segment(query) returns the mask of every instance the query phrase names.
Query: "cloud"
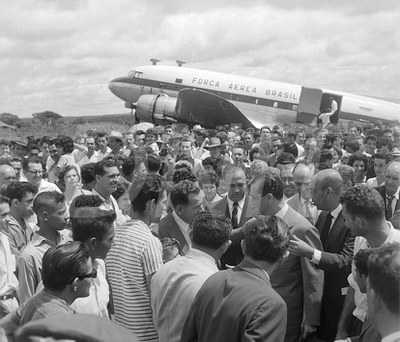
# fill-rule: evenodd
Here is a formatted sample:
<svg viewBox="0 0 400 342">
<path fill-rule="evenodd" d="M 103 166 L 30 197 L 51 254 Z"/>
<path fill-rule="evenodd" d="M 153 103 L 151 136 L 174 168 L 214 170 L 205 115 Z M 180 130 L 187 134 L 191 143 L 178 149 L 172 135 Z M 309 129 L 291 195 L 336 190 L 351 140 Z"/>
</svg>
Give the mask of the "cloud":
<svg viewBox="0 0 400 342">
<path fill-rule="evenodd" d="M 65 115 L 96 114 L 118 112 L 125 112 L 122 101 L 112 95 L 107 86 L 110 79 L 127 74 L 134 66 L 148 64 L 151 57 L 162 59 L 162 63 L 173 63 L 177 59 L 185 59 L 190 66 L 260 78 L 394 98 L 399 98 L 400 49 L 398 23 L 400 19 L 400 7 L 396 1 L 347 1 L 323 2 L 315 0 L 261 1 L 248 2 L 238 1 L 197 1 L 183 0 L 173 1 L 89 0 L 59 1 L 41 0 L 33 2 L 26 0 L 5 0 L 0 13 L 0 72 L 2 79 L 0 86 L 0 111 L 26 116 L 36 111 L 53 110 Z"/>
</svg>

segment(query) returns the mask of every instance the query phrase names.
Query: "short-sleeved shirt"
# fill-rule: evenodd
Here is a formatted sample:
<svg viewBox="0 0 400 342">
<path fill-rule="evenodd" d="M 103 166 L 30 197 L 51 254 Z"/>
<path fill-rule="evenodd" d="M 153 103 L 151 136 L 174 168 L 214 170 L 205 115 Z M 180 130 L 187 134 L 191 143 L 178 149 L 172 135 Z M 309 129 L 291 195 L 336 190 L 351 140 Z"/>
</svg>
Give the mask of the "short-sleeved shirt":
<svg viewBox="0 0 400 342">
<path fill-rule="evenodd" d="M 9 240 L 11 252 L 16 255 L 20 253 L 25 246 L 32 240 L 33 234 L 33 230 L 28 222 L 24 219 L 22 219 L 23 225 L 22 227 L 20 224 L 14 217 L 10 216 L 9 222 L 7 223 L 4 231 L 3 231 Z"/>
<path fill-rule="evenodd" d="M 162 266 L 153 277 L 151 283 L 151 301 L 153 312 L 154 323 L 157 329 L 160 341 L 179 341 L 181 336 L 186 319 L 190 311 L 191 306 L 197 293 L 206 280 L 213 274 L 218 271 L 215 260 L 208 254 L 192 247 L 183 257 L 178 257 Z"/>
<path fill-rule="evenodd" d="M 106 279 L 106 273 L 104 260 L 98 259 L 93 259 L 92 263 L 94 268 L 97 272 L 97 278 L 92 279 L 92 283 L 90 289 L 89 297 L 77 298 L 71 305 L 75 312 L 79 314 L 90 314 L 98 316 L 109 319 L 108 309 L 107 308 L 109 301 L 109 295 L 110 295 L 108 283 Z"/>
<path fill-rule="evenodd" d="M 35 232 L 32 239 L 26 246 L 20 254 L 18 260 L 18 274 L 20 293 L 20 302 L 23 303 L 34 295 L 38 286 L 42 279 L 41 273 L 42 271 L 42 260 L 44 255 L 47 250 L 55 245 L 50 241 Z M 64 244 L 72 239 L 68 235 L 69 231 L 65 230 L 59 233 L 59 244 Z"/>
<path fill-rule="evenodd" d="M 355 265 L 353 260 L 352 267 L 352 273 L 348 277 L 348 281 L 350 286 L 355 289 L 354 299 L 356 306 L 355 310 L 353 311 L 353 315 L 363 322 L 364 322 L 367 314 L 367 305 L 366 294 L 361 292 L 355 280 Z M 389 221 L 386 221 L 390 228 L 389 233 L 383 245 L 385 245 L 396 242 L 396 243 L 400 243 L 400 231 L 395 229 Z M 366 249 L 371 247 L 368 242 L 364 237 L 356 236 L 354 244 L 354 256 L 362 249 Z"/>
<path fill-rule="evenodd" d="M 14 325 L 21 326 L 31 321 L 56 316 L 54 315 L 67 314 L 73 314 L 74 312 L 72 308 L 62 299 L 51 294 L 44 289 L 36 294 L 31 298 L 23 304 L 16 310 L 11 313 L 7 319 L 7 321 L 11 321 Z"/>
<path fill-rule="evenodd" d="M 107 272 L 112 288 L 115 319 L 117 323 L 137 334 L 141 341 L 157 341 L 157 333 L 153 325 L 149 291 L 145 277 L 154 274 L 162 265 L 162 247 L 160 242 L 151 232 L 148 226 L 143 222 L 139 220 L 130 220 L 121 226 L 117 226 L 115 231 L 114 242 L 107 256 L 106 261 Z"/>
</svg>

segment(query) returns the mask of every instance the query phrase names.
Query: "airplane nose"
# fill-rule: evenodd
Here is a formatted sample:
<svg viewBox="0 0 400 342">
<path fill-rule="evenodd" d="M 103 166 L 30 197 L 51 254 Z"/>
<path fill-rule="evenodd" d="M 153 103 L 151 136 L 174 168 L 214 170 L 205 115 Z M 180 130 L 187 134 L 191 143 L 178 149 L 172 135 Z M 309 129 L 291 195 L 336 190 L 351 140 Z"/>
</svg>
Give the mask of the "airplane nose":
<svg viewBox="0 0 400 342">
<path fill-rule="evenodd" d="M 112 93 L 119 98 L 129 103 L 135 103 L 138 99 L 141 94 L 142 88 L 140 85 L 135 84 L 135 79 L 128 77 L 122 77 L 111 80 L 109 83 L 109 88 Z"/>
</svg>

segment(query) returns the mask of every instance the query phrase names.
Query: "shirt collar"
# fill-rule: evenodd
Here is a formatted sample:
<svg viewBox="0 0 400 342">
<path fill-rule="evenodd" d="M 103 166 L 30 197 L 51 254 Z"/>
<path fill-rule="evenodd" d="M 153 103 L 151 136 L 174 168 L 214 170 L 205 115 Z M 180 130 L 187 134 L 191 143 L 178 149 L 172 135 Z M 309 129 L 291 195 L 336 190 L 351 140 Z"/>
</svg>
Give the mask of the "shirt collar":
<svg viewBox="0 0 400 342">
<path fill-rule="evenodd" d="M 189 224 L 184 221 L 184 220 L 180 218 L 178 214 L 177 214 L 175 210 L 173 210 L 172 213 L 172 215 L 178 225 L 179 226 L 186 229 L 186 232 L 189 228 Z"/>
<path fill-rule="evenodd" d="M 399 186 L 393 196 L 395 198 L 397 199 L 395 200 L 399 200 L 400 186 Z"/>
<path fill-rule="evenodd" d="M 97 192 L 95 188 L 92 189 L 92 194 L 99 196 L 102 201 L 107 203 L 111 203 L 111 196 L 107 199 L 106 199 Z"/>
<path fill-rule="evenodd" d="M 237 202 L 238 204 L 238 208 L 242 210 L 243 209 L 246 197 L 246 193 L 245 196 L 242 198 L 243 199 Z M 233 203 L 234 203 L 231 199 L 230 201 L 228 194 L 227 196 L 227 201 L 229 208 L 232 208 L 233 207 Z"/>
<path fill-rule="evenodd" d="M 210 255 L 209 254 L 198 249 L 192 247 L 185 255 L 185 257 L 191 258 L 193 259 L 200 260 L 204 263 L 211 265 L 217 269 L 215 270 L 218 270 L 215 259 Z"/>
<path fill-rule="evenodd" d="M 330 213 L 334 219 L 335 220 L 336 220 L 338 216 L 342 209 L 342 205 L 340 204 L 339 203 L 338 207 L 331 212 Z"/>
<path fill-rule="evenodd" d="M 274 215 L 277 217 L 283 220 L 289 208 L 288 204 L 285 201 L 284 205 L 281 210 L 280 210 Z"/>
</svg>

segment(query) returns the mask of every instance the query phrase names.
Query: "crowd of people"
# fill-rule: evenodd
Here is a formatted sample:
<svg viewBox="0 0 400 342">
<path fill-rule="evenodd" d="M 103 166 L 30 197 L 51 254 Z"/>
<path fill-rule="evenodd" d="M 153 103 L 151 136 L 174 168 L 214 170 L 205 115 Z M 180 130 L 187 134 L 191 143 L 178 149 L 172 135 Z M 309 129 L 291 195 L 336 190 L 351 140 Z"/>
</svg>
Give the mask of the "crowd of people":
<svg viewBox="0 0 400 342">
<path fill-rule="evenodd" d="M 280 126 L 243 129 L 229 126 L 212 129 L 179 125 L 158 126 L 144 131 L 136 129 L 124 133 L 88 131 L 85 136 L 31 137 L 0 141 L 0 336 L 12 341 L 31 334 L 46 337 L 57 331 L 57 336 L 72 339 L 92 334 L 98 337 L 101 331 L 113 340 L 146 341 L 379 341 L 400 341 L 400 126 L 385 127 L 377 123 L 353 126 L 344 131 L 333 125 L 312 130 L 299 126 L 292 130 Z"/>
</svg>

